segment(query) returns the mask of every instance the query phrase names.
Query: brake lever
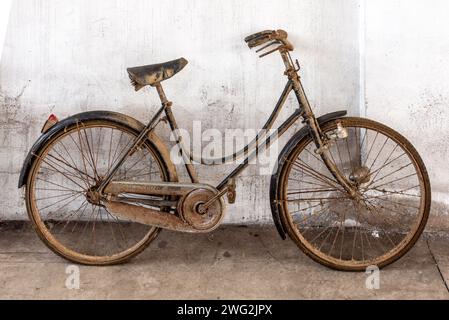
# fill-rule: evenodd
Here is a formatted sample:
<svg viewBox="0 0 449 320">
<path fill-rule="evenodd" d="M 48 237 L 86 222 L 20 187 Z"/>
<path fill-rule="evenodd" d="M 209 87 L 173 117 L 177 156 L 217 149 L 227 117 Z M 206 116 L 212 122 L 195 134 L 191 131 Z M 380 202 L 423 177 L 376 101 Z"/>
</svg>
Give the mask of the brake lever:
<svg viewBox="0 0 449 320">
<path fill-rule="evenodd" d="M 274 41 L 268 44 L 257 50 L 256 49 L 256 53 L 258 53 L 266 49 L 275 44 L 279 44 L 280 43 L 277 39 L 276 41 Z"/>
<path fill-rule="evenodd" d="M 284 47 L 282 44 L 281 46 L 280 46 L 265 53 L 259 56 L 259 58 L 263 58 L 277 51 L 278 51 Z"/>
</svg>

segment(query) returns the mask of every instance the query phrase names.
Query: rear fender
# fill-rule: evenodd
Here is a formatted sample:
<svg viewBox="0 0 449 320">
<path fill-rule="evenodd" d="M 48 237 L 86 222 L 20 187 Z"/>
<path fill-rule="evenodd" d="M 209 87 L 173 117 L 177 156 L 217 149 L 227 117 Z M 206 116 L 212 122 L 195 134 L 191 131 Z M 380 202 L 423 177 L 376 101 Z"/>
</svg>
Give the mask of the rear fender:
<svg viewBox="0 0 449 320">
<path fill-rule="evenodd" d="M 26 185 L 32 166 L 36 158 L 35 154 L 38 154 L 50 140 L 68 128 L 79 123 L 95 120 L 104 120 L 121 125 L 127 126 L 136 133 L 141 132 L 145 127 L 143 123 L 129 116 L 119 113 L 107 111 L 92 111 L 78 114 L 65 119 L 57 123 L 41 136 L 39 138 L 32 147 L 25 160 L 19 177 L 18 188 L 21 188 Z M 171 160 L 169 151 L 161 139 L 153 132 L 151 132 L 148 137 L 148 142 L 160 152 L 163 161 L 169 174 L 169 178 L 172 183 L 178 181 L 177 171 Z"/>
</svg>

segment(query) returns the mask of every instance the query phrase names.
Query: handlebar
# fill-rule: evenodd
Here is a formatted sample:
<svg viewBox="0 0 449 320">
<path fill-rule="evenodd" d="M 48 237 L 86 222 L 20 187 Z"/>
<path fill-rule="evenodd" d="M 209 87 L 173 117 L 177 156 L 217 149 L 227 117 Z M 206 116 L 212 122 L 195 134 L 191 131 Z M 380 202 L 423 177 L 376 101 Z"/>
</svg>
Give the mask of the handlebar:
<svg viewBox="0 0 449 320">
<path fill-rule="evenodd" d="M 250 49 L 266 44 L 267 42 L 271 43 L 256 51 L 259 52 L 271 46 L 276 44 L 280 44 L 280 46 L 260 56 L 263 57 L 272 53 L 276 51 L 281 50 L 293 51 L 294 47 L 288 39 L 288 33 L 283 30 L 276 30 L 278 31 L 271 30 L 267 30 L 252 35 L 245 38 L 245 41 L 248 45 Z"/>
</svg>

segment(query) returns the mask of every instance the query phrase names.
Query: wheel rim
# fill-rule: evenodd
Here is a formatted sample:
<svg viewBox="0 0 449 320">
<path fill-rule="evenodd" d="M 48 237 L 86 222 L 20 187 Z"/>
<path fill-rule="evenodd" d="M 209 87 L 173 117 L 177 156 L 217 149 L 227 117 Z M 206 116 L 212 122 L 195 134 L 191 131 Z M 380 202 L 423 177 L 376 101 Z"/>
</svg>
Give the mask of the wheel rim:
<svg viewBox="0 0 449 320">
<path fill-rule="evenodd" d="M 428 210 L 426 198 L 428 193 L 425 174 L 420 168 L 417 154 L 404 138 L 390 129 L 370 121 L 352 121 L 348 119 L 340 121 L 348 131 L 349 137 L 335 143 L 330 148 L 332 160 L 350 181 L 356 186 L 362 195 L 362 201 L 357 201 L 350 198 L 337 183 L 315 151 L 314 143 L 310 140 L 304 140 L 287 159 L 280 191 L 280 200 L 287 222 L 291 227 L 290 232 L 303 248 L 316 259 L 325 264 L 343 269 L 359 270 L 371 265 L 381 266 L 395 260 L 409 249 L 409 245 L 414 243 L 421 232 L 427 218 Z M 336 121 L 323 127 L 323 132 L 330 135 L 336 132 Z"/>
<path fill-rule="evenodd" d="M 131 145 L 136 134 L 123 127 L 109 124 L 91 122 L 76 125 L 53 139 L 37 157 L 28 186 L 27 202 L 32 220 L 36 224 L 38 231 L 50 247 L 66 258 L 84 263 L 105 264 L 125 259 L 143 247 L 157 235 L 159 229 L 117 218 L 89 197 L 89 190 L 98 185 Z M 112 180 L 147 181 L 166 181 L 167 175 L 160 160 L 149 145 L 145 144 L 129 157 Z"/>
</svg>

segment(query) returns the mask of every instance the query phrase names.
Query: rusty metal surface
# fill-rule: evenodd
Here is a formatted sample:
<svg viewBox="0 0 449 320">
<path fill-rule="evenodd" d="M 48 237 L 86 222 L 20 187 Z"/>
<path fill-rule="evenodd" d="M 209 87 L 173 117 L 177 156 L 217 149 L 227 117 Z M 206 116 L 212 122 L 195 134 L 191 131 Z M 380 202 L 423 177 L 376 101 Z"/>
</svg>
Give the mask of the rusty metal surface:
<svg viewBox="0 0 449 320">
<path fill-rule="evenodd" d="M 127 70 L 132 83 L 136 91 L 138 91 L 144 87 L 148 85 L 153 86 L 172 77 L 176 74 L 180 72 L 188 63 L 187 59 L 182 58 L 175 60 L 164 63 L 149 65 L 137 67 L 129 68 Z"/>
<path fill-rule="evenodd" d="M 178 209 L 179 214 L 183 220 L 196 230 L 203 231 L 211 231 L 216 229 L 220 224 L 224 216 L 223 202 L 218 199 L 211 204 L 202 214 L 199 210 L 200 206 L 207 202 L 217 194 L 207 189 L 195 189 L 186 196 L 179 202 Z"/>
<path fill-rule="evenodd" d="M 149 225 L 165 229 L 189 233 L 196 233 L 198 232 L 176 215 L 169 213 L 140 206 L 114 201 L 110 201 L 105 204 L 106 209 L 119 218 L 136 222 L 146 225 Z"/>
<path fill-rule="evenodd" d="M 224 204 L 220 198 L 216 202 L 205 215 L 197 213 L 198 204 L 205 202 L 212 195 L 216 194 L 208 189 L 195 189 L 191 194 L 191 198 L 187 195 L 178 207 L 178 214 L 174 214 L 137 205 L 116 201 L 105 201 L 104 205 L 108 211 L 120 218 L 147 225 L 174 231 L 190 233 L 204 233 L 213 231 L 219 226 L 224 216 Z"/>
<path fill-rule="evenodd" d="M 205 184 L 183 183 L 171 182 L 141 182 L 119 181 L 113 181 L 105 188 L 104 193 L 107 194 L 118 195 L 124 193 L 146 195 L 164 196 L 166 195 L 181 196 L 185 196 L 190 192 L 196 189 L 206 189 L 215 192 L 216 190 L 215 188 L 209 185 Z"/>
<path fill-rule="evenodd" d="M 224 217 L 225 211 L 225 207 L 222 199 L 218 199 L 208 208 L 207 212 L 203 214 L 198 212 L 199 207 L 217 194 L 217 190 L 211 186 L 203 185 L 168 183 L 139 184 L 126 182 L 121 182 L 110 187 L 109 191 L 131 193 L 140 192 L 140 194 L 163 195 L 167 194 L 180 196 L 175 214 L 125 202 L 119 200 L 121 199 L 111 195 L 103 201 L 103 205 L 112 213 L 120 218 L 143 224 L 180 232 L 195 233 L 211 232 L 219 226 Z M 133 199 L 133 202 L 139 203 L 138 199 Z M 160 202 L 167 203 L 166 199 Z M 145 204 L 144 200 L 139 204 Z"/>
<path fill-rule="evenodd" d="M 204 214 L 198 211 L 200 205 L 204 204 L 218 193 L 217 189 L 207 184 L 183 183 L 159 182 L 144 182 L 112 181 L 106 188 L 104 192 L 106 196 L 103 200 L 103 204 L 109 210 L 121 218 L 148 225 L 151 225 L 171 230 L 194 233 L 195 232 L 210 232 L 217 228 L 224 217 L 224 204 L 222 199 L 217 199 L 208 209 Z M 127 194 L 153 196 L 167 196 L 179 198 L 179 201 L 155 200 L 145 200 L 139 201 L 138 196 L 132 198 L 126 197 L 120 197 L 121 194 Z M 170 213 L 134 205 L 133 203 L 146 205 L 163 207 L 167 204 L 175 204 L 175 208 L 170 206 L 175 215 Z"/>
<path fill-rule="evenodd" d="M 237 194 L 236 191 L 236 184 L 235 179 L 231 179 L 228 184 L 227 195 L 228 203 L 230 204 L 234 204 L 236 201 Z"/>
<path fill-rule="evenodd" d="M 294 51 L 294 46 L 289 42 L 288 37 L 288 33 L 283 30 L 266 30 L 249 36 L 245 38 L 245 42 L 247 42 L 248 46 L 251 48 L 257 47 L 265 44 L 273 40 L 273 43 L 261 49 L 265 49 L 269 46 L 279 43 L 281 46 L 271 51 L 267 54 L 270 54 L 276 51 L 285 50 L 290 51 Z M 266 54 L 261 57 L 266 55 Z"/>
</svg>

